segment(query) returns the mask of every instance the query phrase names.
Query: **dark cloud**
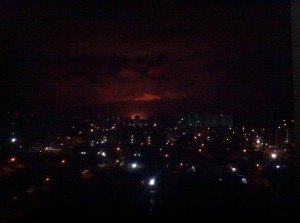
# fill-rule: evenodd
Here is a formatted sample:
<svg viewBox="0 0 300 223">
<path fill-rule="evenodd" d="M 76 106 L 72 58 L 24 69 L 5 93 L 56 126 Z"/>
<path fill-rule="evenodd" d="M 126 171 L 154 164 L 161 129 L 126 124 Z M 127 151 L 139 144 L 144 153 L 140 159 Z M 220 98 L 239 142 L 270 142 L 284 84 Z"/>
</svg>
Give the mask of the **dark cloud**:
<svg viewBox="0 0 300 223">
<path fill-rule="evenodd" d="M 150 101 L 161 100 L 161 97 L 158 95 L 147 93 L 142 94 L 144 95 L 134 98 L 134 101 Z"/>
<path fill-rule="evenodd" d="M 141 76 L 142 75 L 138 72 L 133 70 L 131 70 L 127 68 L 123 68 L 119 73 L 120 77 L 124 78 L 126 81 L 126 79 L 133 80 L 138 80 Z"/>
<path fill-rule="evenodd" d="M 274 1 L 253 1 L 246 3 L 234 4 L 230 1 L 222 1 L 217 4 L 213 1 L 158 2 L 144 1 L 137 3 L 114 2 L 93 4 L 89 3 L 68 4 L 19 2 L 3 1 L 1 6 L 1 43 L 2 57 L 6 62 L 2 70 L 5 87 L 1 88 L 6 96 L 6 104 L 14 105 L 18 104 L 30 107 L 34 104 L 42 106 L 46 103 L 57 105 L 73 104 L 105 107 L 109 110 L 127 110 L 142 107 L 146 110 L 164 110 L 168 111 L 183 110 L 210 110 L 215 109 L 244 111 L 250 109 L 268 110 L 273 109 L 288 111 L 291 106 L 291 94 L 290 31 L 289 6 L 288 2 L 272 0 Z"/>
</svg>

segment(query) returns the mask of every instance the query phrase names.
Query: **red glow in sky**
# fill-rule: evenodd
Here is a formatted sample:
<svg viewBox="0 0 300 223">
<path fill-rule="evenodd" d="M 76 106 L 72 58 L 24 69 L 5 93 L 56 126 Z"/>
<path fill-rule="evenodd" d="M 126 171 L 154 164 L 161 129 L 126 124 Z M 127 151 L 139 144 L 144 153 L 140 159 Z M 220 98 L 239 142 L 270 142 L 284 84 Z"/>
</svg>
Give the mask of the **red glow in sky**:
<svg viewBox="0 0 300 223">
<path fill-rule="evenodd" d="M 143 95 L 138 97 L 134 98 L 134 101 L 152 101 L 159 100 L 162 98 L 159 96 L 154 94 L 144 93 Z"/>
<path fill-rule="evenodd" d="M 4 83 L 1 89 L 5 98 L 5 107 L 39 108 L 49 104 L 55 107 L 84 106 L 101 108 L 109 113 L 120 112 L 129 113 L 135 110 L 159 112 L 204 111 L 243 111 L 282 110 L 289 111 L 292 97 L 289 1 L 256 1 L 249 3 L 234 4 L 224 0 L 217 4 L 206 1 L 162 1 L 155 3 L 151 1 L 141 1 L 131 4 L 103 3 L 82 3 L 66 5 L 54 3 L 40 4 L 9 1 L 1 7 L 1 51 L 4 56 L 0 58 L 4 66 L 1 72 Z"/>
</svg>

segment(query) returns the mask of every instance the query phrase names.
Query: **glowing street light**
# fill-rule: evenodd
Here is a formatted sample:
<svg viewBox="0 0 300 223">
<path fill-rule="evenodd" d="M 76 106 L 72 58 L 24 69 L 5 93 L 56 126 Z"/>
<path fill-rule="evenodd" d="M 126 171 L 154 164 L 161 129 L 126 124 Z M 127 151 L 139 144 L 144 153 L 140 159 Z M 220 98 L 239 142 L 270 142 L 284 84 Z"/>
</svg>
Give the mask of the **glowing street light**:
<svg viewBox="0 0 300 223">
<path fill-rule="evenodd" d="M 137 163 L 132 163 L 131 167 L 134 169 L 137 168 Z"/>
<path fill-rule="evenodd" d="M 149 184 L 150 186 L 154 186 L 155 184 L 155 179 L 153 178 L 149 180 Z"/>
<path fill-rule="evenodd" d="M 277 154 L 276 153 L 272 153 L 271 156 L 273 159 L 277 158 Z"/>
</svg>

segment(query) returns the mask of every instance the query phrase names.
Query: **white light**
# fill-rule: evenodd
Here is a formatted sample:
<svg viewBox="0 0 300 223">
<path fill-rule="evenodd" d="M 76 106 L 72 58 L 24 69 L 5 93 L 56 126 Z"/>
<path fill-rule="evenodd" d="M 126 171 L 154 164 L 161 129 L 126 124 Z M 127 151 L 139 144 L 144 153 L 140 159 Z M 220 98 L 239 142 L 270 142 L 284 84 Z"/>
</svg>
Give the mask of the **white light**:
<svg viewBox="0 0 300 223">
<path fill-rule="evenodd" d="M 238 170 L 234 167 L 230 168 L 232 169 L 232 172 L 236 172 Z"/>
<path fill-rule="evenodd" d="M 274 160 L 277 156 L 277 154 L 276 153 L 272 153 L 271 156 Z"/>
<path fill-rule="evenodd" d="M 130 166 L 134 169 L 137 168 L 137 163 L 134 163 Z"/>
<path fill-rule="evenodd" d="M 82 155 L 85 155 L 87 153 L 84 151 L 79 153 Z"/>
<path fill-rule="evenodd" d="M 12 138 L 11 141 L 12 143 L 16 142 L 17 139 L 16 138 Z"/>
<path fill-rule="evenodd" d="M 107 153 L 103 152 L 100 154 L 104 157 L 107 155 L 105 154 Z"/>
<path fill-rule="evenodd" d="M 276 168 L 279 169 L 280 167 L 280 165 L 276 165 Z"/>
<path fill-rule="evenodd" d="M 241 179 L 242 183 L 247 184 L 248 182 L 247 183 L 247 178 L 242 177 L 244 178 Z"/>
<path fill-rule="evenodd" d="M 192 166 L 190 169 L 191 171 L 196 172 L 196 170 L 195 166 Z"/>
<path fill-rule="evenodd" d="M 149 180 L 149 185 L 151 186 L 155 185 L 155 179 L 153 178 Z"/>
</svg>

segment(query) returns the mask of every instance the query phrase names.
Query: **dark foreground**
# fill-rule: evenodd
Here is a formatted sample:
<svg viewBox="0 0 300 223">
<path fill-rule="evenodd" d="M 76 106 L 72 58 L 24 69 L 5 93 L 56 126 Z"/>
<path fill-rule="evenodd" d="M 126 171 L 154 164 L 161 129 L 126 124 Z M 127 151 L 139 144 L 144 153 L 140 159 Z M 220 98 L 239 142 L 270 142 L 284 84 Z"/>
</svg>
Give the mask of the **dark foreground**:
<svg viewBox="0 0 300 223">
<path fill-rule="evenodd" d="M 199 220 L 207 218 L 211 220 L 220 219 L 233 221 L 260 220 L 284 221 L 289 223 L 299 212 L 296 194 L 294 187 L 294 176 L 286 170 L 274 174 L 271 169 L 256 171 L 247 169 L 242 172 L 241 164 L 235 164 L 236 169 L 231 174 L 232 164 L 224 163 L 212 164 L 207 165 L 184 165 L 180 167 L 165 166 L 160 163 L 141 168 L 120 167 L 99 165 L 86 168 L 82 165 L 67 165 L 63 168 L 50 164 L 46 167 L 33 166 L 22 170 L 8 177 L 2 177 L 1 188 L 1 222 L 50 222 L 74 219 L 82 219 L 86 222 L 104 220 L 137 220 L 141 221 L 151 218 L 165 217 L 186 220 L 194 217 Z"/>
</svg>

